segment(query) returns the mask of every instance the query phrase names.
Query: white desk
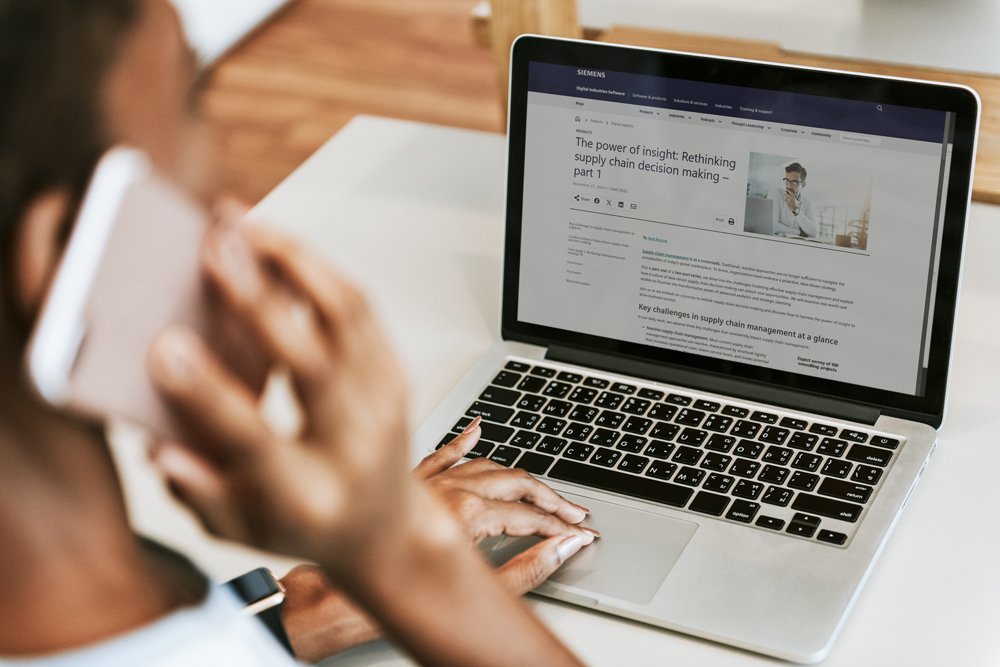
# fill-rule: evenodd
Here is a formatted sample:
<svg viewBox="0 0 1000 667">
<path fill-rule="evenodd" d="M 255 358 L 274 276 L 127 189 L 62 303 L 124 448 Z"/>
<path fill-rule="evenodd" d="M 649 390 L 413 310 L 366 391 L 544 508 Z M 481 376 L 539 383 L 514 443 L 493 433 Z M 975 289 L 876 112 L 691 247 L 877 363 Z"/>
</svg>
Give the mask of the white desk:
<svg viewBox="0 0 1000 667">
<path fill-rule="evenodd" d="M 498 338 L 502 246 L 505 143 L 502 136 L 359 116 L 262 202 L 256 213 L 303 237 L 361 283 L 370 295 L 413 381 L 412 424 L 416 428 L 480 354 Z M 1000 468 L 1000 287 L 1000 265 L 993 258 L 1000 246 L 1000 207 L 973 207 L 949 413 L 939 447 L 825 665 L 876 666 L 1000 665 L 1000 569 L 996 568 L 997 534 L 995 475 Z M 760 665 L 779 661 L 569 605 L 531 597 L 538 615 L 590 665 Z M 202 556 L 201 564 L 217 575 L 235 574 L 257 556 L 197 541 L 192 531 L 174 536 L 160 526 L 158 535 Z M 327 662 L 337 666 L 409 664 L 379 641 Z M 156 532 L 155 512 L 134 510 L 139 527 Z"/>
</svg>

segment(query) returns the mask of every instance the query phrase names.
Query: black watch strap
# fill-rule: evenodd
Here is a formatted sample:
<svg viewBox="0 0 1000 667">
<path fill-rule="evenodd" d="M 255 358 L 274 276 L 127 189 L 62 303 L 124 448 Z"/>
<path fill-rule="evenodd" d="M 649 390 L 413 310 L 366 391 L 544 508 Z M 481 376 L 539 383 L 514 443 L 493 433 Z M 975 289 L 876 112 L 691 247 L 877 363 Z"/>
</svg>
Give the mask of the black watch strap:
<svg viewBox="0 0 1000 667">
<path fill-rule="evenodd" d="M 293 658 L 295 655 L 281 619 L 281 612 L 284 602 L 284 589 L 267 568 L 259 568 L 233 579 L 225 584 L 236 596 L 246 604 L 247 610 L 258 618 Z"/>
</svg>

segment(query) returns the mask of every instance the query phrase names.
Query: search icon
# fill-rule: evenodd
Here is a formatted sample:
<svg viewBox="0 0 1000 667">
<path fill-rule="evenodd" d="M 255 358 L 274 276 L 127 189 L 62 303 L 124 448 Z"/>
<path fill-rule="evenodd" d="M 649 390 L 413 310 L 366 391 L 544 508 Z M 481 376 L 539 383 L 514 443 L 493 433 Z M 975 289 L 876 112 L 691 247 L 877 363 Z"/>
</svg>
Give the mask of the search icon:
<svg viewBox="0 0 1000 667">
<path fill-rule="evenodd" d="M 877 105 L 877 110 L 881 112 L 883 109 L 882 110 L 882 105 Z"/>
</svg>

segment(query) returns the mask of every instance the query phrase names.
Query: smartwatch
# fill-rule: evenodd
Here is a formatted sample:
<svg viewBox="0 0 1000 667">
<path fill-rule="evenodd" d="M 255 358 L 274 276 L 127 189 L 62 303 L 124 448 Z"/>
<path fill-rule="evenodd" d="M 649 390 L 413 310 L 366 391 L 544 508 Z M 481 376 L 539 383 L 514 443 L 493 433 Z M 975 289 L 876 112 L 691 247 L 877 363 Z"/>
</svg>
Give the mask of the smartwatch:
<svg viewBox="0 0 1000 667">
<path fill-rule="evenodd" d="M 262 567 L 242 575 L 226 583 L 225 586 L 246 605 L 243 610 L 244 614 L 257 617 L 291 656 L 295 657 L 294 651 L 289 640 L 281 618 L 281 612 L 285 597 L 285 589 L 269 569 Z"/>
</svg>

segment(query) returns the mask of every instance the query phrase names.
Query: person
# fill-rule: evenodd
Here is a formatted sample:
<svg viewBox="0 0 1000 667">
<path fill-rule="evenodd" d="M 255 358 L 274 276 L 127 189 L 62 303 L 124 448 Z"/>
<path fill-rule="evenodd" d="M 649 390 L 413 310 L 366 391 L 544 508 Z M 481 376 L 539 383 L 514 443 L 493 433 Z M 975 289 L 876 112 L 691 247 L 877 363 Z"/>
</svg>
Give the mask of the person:
<svg viewBox="0 0 1000 667">
<path fill-rule="evenodd" d="M 775 209 L 774 236 L 792 235 L 811 237 L 816 237 L 819 233 L 818 217 L 811 197 L 803 192 L 806 186 L 807 170 L 798 162 L 793 162 L 785 166 L 785 174 L 782 185 L 776 186 L 769 191 L 767 198 L 776 202 Z"/>
<path fill-rule="evenodd" d="M 216 535 L 313 561 L 284 577 L 287 596 L 282 616 L 295 653 L 310 662 L 373 637 L 387 634 L 421 662 L 448 665 L 579 665 L 578 660 L 516 600 L 597 535 L 579 526 L 586 512 L 525 473 L 480 460 L 454 466 L 479 438 L 478 421 L 411 471 L 406 469 L 405 391 L 400 371 L 361 293 L 314 254 L 281 234 L 243 222 L 228 204 L 204 239 L 203 272 L 225 315 L 259 343 L 266 364 L 287 369 L 306 420 L 299 433 L 277 437 L 256 409 L 263 383 L 229 367 L 194 332 L 177 326 L 162 333 L 149 352 L 149 375 L 185 426 L 185 437 L 157 444 L 150 456 L 179 496 Z M 177 16 L 167 0 L 0 0 L 0 533 L 0 663 L 35 665 L 284 665 L 292 661 L 260 624 L 239 614 L 236 603 L 179 554 L 131 534 L 120 484 L 99 422 L 55 410 L 30 391 L 24 371 L 24 350 L 95 164 L 109 148 L 122 143 L 146 150 L 157 168 L 206 201 L 213 200 L 210 136 L 199 120 L 194 58 L 184 42 Z M 541 536 L 543 541 L 493 573 L 470 545 L 485 537 L 500 534 Z"/>
</svg>

